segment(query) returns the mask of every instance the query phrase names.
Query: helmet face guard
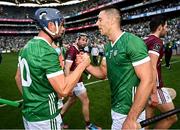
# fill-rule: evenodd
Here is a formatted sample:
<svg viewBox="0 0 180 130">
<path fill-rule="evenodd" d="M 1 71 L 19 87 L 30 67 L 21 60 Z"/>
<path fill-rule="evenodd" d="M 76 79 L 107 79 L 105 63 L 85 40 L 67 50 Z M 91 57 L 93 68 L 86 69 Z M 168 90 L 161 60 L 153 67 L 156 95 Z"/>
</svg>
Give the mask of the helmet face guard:
<svg viewBox="0 0 180 130">
<path fill-rule="evenodd" d="M 60 24 L 62 23 L 63 25 L 64 21 L 64 17 L 61 14 L 59 10 L 52 8 L 39 8 L 35 13 L 34 19 L 35 17 L 35 19 L 38 23 L 40 27 L 44 30 L 45 30 L 46 33 L 52 36 L 54 36 L 58 34 L 59 33 L 59 29 L 58 29 Z M 48 28 L 48 24 L 49 22 L 53 22 L 54 23 L 56 27 L 56 31 L 55 33 L 51 32 Z"/>
</svg>

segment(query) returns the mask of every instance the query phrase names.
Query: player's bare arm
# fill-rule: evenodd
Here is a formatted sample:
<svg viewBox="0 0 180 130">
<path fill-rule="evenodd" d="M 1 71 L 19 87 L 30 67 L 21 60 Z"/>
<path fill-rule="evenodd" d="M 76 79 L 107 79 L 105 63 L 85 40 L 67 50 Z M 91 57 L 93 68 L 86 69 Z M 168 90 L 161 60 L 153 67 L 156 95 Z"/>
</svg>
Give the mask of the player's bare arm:
<svg viewBox="0 0 180 130">
<path fill-rule="evenodd" d="M 152 66 L 150 61 L 147 62 L 142 64 L 134 67 L 137 75 L 140 80 L 140 84 L 139 85 L 136 93 L 135 96 L 134 102 L 132 106 L 124 123 L 122 128 L 127 129 L 133 128 L 139 126 L 134 124 L 136 124 L 136 121 L 140 114 L 143 110 L 147 101 L 148 98 L 152 90 L 154 83 L 153 83 Z"/>
<path fill-rule="evenodd" d="M 69 92 L 71 92 L 74 87 L 78 81 L 81 76 L 81 75 L 85 69 L 90 63 L 90 60 L 88 55 L 86 54 L 83 55 L 83 59 L 82 61 L 72 73 L 67 76 L 63 76 L 65 75 L 63 74 L 50 78 L 48 78 L 49 81 L 55 90 L 61 97 L 65 97 L 68 96 Z"/>
<path fill-rule="evenodd" d="M 70 74 L 70 69 L 72 65 L 73 61 L 71 62 L 67 60 L 66 59 L 65 64 L 64 72 L 66 76 Z"/>
<path fill-rule="evenodd" d="M 17 69 L 15 78 L 16 82 L 18 88 L 22 95 L 22 88 L 21 77 L 20 68 L 18 67 Z"/>
<path fill-rule="evenodd" d="M 150 57 L 153 70 L 153 75 L 154 85 L 151 95 L 151 105 L 156 106 L 158 103 L 157 88 L 156 81 L 157 83 L 157 62 L 159 57 L 156 55 L 152 53 L 149 53 L 149 57 Z"/>
<path fill-rule="evenodd" d="M 89 65 L 86 69 L 87 71 L 97 78 L 101 79 L 105 79 L 107 75 L 107 72 L 106 63 L 105 59 L 103 59 L 100 65 L 101 66 L 97 66 Z"/>
</svg>

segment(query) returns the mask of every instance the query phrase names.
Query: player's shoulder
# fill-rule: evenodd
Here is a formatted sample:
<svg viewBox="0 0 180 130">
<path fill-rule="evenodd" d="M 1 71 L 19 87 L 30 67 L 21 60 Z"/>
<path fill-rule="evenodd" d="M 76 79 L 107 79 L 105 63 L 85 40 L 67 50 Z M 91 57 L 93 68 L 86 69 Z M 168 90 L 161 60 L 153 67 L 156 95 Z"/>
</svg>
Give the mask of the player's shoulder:
<svg viewBox="0 0 180 130">
<path fill-rule="evenodd" d="M 124 45 L 128 46 L 133 46 L 131 47 L 136 46 L 144 46 L 145 44 L 143 40 L 143 39 L 136 35 L 129 32 L 126 32 L 126 33 L 124 37 L 126 38 L 126 42 L 124 43 L 128 43 Z"/>
<path fill-rule="evenodd" d="M 57 52 L 55 50 L 48 41 L 41 37 L 35 37 L 30 41 L 29 42 L 29 47 L 32 48 L 33 48 L 33 52 L 37 54 L 42 56 L 47 55 L 52 55 L 50 54 L 57 55 Z"/>
<path fill-rule="evenodd" d="M 162 40 L 154 35 L 148 35 L 148 36 L 144 38 L 144 40 L 146 43 L 157 44 L 162 44 Z"/>
<path fill-rule="evenodd" d="M 79 49 L 74 45 L 70 45 L 69 49 L 67 50 L 72 51 L 77 51 Z"/>
<path fill-rule="evenodd" d="M 124 32 L 123 36 L 122 34 L 122 38 L 127 44 L 127 42 L 130 43 L 137 43 L 135 42 L 139 43 L 143 43 L 143 39 L 136 35 L 132 33 L 128 32 Z"/>
<path fill-rule="evenodd" d="M 130 33 L 131 35 L 130 36 L 131 40 L 135 40 L 136 42 L 136 40 L 142 42 L 144 42 L 142 38 L 141 37 L 134 34 Z"/>
<path fill-rule="evenodd" d="M 66 55 L 71 55 L 71 56 L 75 55 L 79 52 L 77 48 L 75 47 L 77 46 L 71 45 L 70 46 L 68 50 L 67 49 Z"/>
</svg>

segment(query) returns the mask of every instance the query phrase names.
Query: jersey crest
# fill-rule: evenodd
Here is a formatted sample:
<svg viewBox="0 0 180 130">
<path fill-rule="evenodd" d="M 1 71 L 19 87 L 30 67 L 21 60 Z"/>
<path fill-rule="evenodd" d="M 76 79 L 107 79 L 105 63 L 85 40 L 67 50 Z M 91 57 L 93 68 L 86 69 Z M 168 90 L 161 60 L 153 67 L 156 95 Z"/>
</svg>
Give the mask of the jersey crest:
<svg viewBox="0 0 180 130">
<path fill-rule="evenodd" d="M 161 48 L 161 45 L 157 44 L 156 43 L 153 49 L 154 51 L 159 52 Z"/>
</svg>

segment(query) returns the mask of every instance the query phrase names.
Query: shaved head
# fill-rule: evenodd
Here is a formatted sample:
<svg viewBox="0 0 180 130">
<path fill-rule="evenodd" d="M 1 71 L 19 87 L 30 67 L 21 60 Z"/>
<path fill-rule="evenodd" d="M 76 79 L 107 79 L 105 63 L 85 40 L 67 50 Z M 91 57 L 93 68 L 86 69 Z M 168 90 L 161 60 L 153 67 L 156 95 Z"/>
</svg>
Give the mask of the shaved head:
<svg viewBox="0 0 180 130">
<path fill-rule="evenodd" d="M 120 22 L 121 17 L 120 16 L 120 11 L 118 9 L 114 8 L 107 8 L 102 10 L 100 11 L 102 12 L 104 12 L 108 15 L 109 19 L 115 18 L 114 19 L 119 22 Z"/>
<path fill-rule="evenodd" d="M 108 8 L 103 8 L 100 12 L 98 16 L 98 20 L 97 20 L 96 24 L 98 27 L 101 34 L 102 35 L 108 36 L 108 37 L 112 35 L 115 31 L 116 32 L 120 31 L 120 21 L 121 17 L 120 16 L 120 12 L 117 8 L 111 7 L 106 7 Z"/>
</svg>

